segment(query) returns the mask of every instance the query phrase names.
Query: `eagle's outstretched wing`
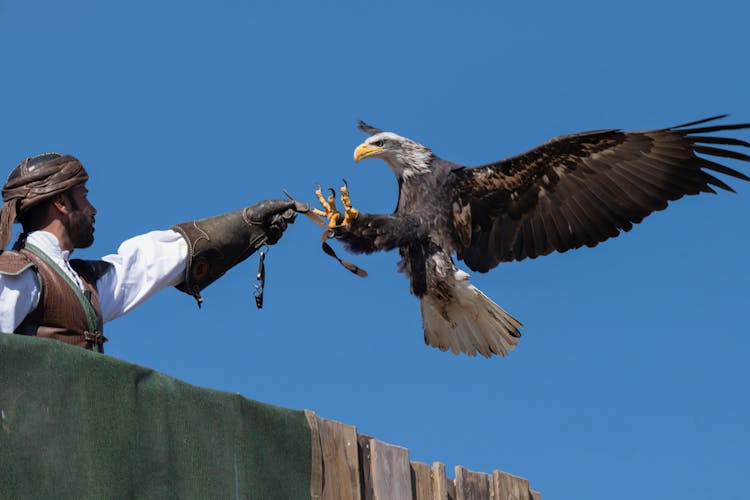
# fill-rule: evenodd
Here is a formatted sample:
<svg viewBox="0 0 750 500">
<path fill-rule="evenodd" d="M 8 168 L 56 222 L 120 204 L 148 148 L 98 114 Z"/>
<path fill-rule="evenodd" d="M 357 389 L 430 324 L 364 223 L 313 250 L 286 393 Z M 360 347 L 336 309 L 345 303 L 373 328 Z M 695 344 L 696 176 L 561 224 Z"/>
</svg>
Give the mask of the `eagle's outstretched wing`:
<svg viewBox="0 0 750 500">
<path fill-rule="evenodd" d="M 454 172 L 454 226 L 460 242 L 457 254 L 472 269 L 483 273 L 503 261 L 520 260 L 548 254 L 555 250 L 561 252 L 586 245 L 591 247 L 630 228 L 652 212 L 666 208 L 669 201 L 700 192 L 714 192 L 712 186 L 731 191 L 731 187 L 710 173 L 711 171 L 750 181 L 748 176 L 704 157 L 704 155 L 750 161 L 750 156 L 714 145 L 750 147 L 750 143 L 738 139 L 699 135 L 714 132 L 750 128 L 750 123 L 695 127 L 700 124 L 727 116 L 723 115 L 664 129 L 630 132 L 611 129 L 557 137 L 526 153 L 491 164 L 470 168 L 460 168 Z"/>
</svg>

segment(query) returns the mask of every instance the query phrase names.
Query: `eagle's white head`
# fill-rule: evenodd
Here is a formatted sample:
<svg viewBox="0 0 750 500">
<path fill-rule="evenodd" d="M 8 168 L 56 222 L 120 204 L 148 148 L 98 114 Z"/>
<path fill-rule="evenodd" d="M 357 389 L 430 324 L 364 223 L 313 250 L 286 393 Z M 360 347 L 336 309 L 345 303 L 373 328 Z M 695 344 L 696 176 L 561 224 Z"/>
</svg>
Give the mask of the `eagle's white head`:
<svg viewBox="0 0 750 500">
<path fill-rule="evenodd" d="M 430 149 L 409 139 L 390 132 L 383 132 L 361 123 L 360 128 L 373 135 L 355 149 L 354 154 L 355 163 L 366 158 L 379 158 L 385 161 L 393 171 L 398 178 L 405 178 L 430 172 L 430 166 L 433 155 Z"/>
</svg>

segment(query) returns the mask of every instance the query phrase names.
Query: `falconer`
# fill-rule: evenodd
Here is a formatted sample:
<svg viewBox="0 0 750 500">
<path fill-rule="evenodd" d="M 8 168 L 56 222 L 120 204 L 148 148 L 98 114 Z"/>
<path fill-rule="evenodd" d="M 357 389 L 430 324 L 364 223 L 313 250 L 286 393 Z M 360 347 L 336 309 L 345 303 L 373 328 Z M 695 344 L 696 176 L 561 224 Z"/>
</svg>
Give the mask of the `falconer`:
<svg viewBox="0 0 750 500">
<path fill-rule="evenodd" d="M 100 352 L 106 339 L 103 334 L 103 324 L 129 312 L 158 291 L 173 286 L 201 301 L 200 291 L 264 245 L 275 244 L 295 217 L 294 203 L 282 200 L 266 200 L 241 210 L 209 218 L 179 224 L 167 230 L 154 231 L 126 240 L 115 253 L 98 260 L 70 259 L 73 249 L 90 247 L 93 243 L 96 210 L 87 198 L 87 173 L 80 161 L 72 156 L 55 153 L 48 153 L 25 159 L 12 170 L 2 191 L 3 203 L 0 216 L 0 332 L 44 337 Z M 11 242 L 13 222 L 21 223 L 23 231 L 11 250 L 4 250 Z"/>
</svg>

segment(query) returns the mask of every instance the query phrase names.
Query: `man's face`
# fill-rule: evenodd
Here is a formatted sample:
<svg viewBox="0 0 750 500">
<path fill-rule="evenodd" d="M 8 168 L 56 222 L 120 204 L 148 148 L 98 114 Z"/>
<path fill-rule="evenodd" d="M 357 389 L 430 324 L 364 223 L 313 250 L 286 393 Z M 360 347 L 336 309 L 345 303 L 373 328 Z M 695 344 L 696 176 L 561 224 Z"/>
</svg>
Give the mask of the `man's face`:
<svg viewBox="0 0 750 500">
<path fill-rule="evenodd" d="M 94 241 L 94 227 L 96 211 L 95 207 L 91 204 L 87 198 L 88 191 L 84 184 L 73 187 L 67 194 L 71 210 L 67 222 L 67 228 L 71 241 L 75 248 L 86 248 L 91 246 Z"/>
</svg>

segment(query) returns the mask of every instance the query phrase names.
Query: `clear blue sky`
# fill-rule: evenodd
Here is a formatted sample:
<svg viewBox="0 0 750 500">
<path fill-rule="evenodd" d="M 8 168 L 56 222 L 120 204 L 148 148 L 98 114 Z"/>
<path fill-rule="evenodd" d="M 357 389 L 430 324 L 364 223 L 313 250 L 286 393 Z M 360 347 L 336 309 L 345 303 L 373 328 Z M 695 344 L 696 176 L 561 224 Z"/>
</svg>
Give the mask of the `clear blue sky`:
<svg viewBox="0 0 750 500">
<path fill-rule="evenodd" d="M 391 171 L 380 161 L 353 164 L 352 151 L 364 136 L 354 128 L 357 118 L 425 143 L 445 158 L 472 166 L 524 151 L 556 135 L 598 128 L 652 129 L 728 112 L 735 121 L 750 121 L 747 2 L 530 2 L 509 7 L 503 2 L 279 2 L 0 1 L 0 160 L 7 172 L 25 156 L 52 150 L 78 155 L 91 173 L 91 198 L 99 210 L 95 245 L 79 255 L 93 259 L 112 251 L 129 236 L 238 208 L 288 191 L 310 202 L 316 182 L 336 186 L 346 177 L 356 206 L 368 212 L 392 212 L 398 190 Z M 748 265 L 750 185 L 732 181 L 738 192 L 680 200 L 623 236 L 597 247 L 504 266 L 473 278 L 476 285 L 525 323 L 523 342 L 509 358 L 484 360 L 443 353 L 423 345 L 418 304 L 396 267 L 396 253 L 350 257 L 371 274 L 364 280 L 350 274 L 319 250 L 320 229 L 301 218 L 267 257 L 266 308 L 256 311 L 250 292 L 258 258 L 252 258 L 205 291 L 202 311 L 185 295 L 168 289 L 131 314 L 108 325 L 108 353 L 197 384 L 292 408 L 306 408 L 358 427 L 359 431 L 409 448 L 413 460 L 487 471 L 497 468 L 525 477 L 549 499 L 648 498 L 742 498 L 748 494 L 750 398 Z"/>
</svg>

